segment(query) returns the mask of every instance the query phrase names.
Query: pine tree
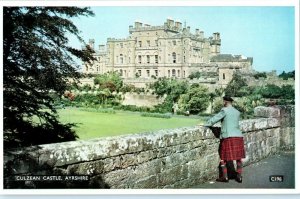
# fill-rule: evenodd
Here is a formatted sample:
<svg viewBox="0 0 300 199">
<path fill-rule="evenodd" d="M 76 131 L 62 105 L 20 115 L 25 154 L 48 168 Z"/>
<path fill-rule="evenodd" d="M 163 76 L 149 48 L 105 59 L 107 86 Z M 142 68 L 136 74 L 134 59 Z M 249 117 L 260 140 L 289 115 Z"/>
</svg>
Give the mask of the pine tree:
<svg viewBox="0 0 300 199">
<path fill-rule="evenodd" d="M 57 113 L 53 105 L 53 100 L 50 95 L 51 91 L 59 95 L 63 93 L 68 85 L 68 79 L 71 78 L 75 80 L 81 75 L 78 72 L 79 65 L 74 61 L 76 57 L 87 62 L 92 59 L 90 48 L 80 49 L 75 49 L 68 44 L 68 39 L 67 34 L 74 34 L 82 43 L 83 41 L 79 35 L 79 31 L 69 18 L 83 16 L 93 16 L 94 14 L 89 8 L 67 7 L 3 7 L 3 78 L 4 138 L 4 147 L 14 147 L 75 140 L 77 135 L 71 128 L 74 124 L 63 124 L 58 121 Z"/>
</svg>

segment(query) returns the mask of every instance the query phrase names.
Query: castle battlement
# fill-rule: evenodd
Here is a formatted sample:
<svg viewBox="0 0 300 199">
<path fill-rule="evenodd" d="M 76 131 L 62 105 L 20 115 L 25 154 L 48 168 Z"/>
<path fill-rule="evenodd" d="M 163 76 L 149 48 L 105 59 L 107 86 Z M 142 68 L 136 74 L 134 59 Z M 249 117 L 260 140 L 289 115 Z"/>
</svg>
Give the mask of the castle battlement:
<svg viewBox="0 0 300 199">
<path fill-rule="evenodd" d="M 85 63 L 83 69 L 84 73 L 102 74 L 112 71 L 118 71 L 123 79 L 147 79 L 163 77 L 182 79 L 186 79 L 192 72 L 203 72 L 214 71 L 215 76 L 208 81 L 218 80 L 221 85 L 227 84 L 231 80 L 233 72 L 237 70 L 251 70 L 253 59 L 239 55 L 235 55 L 221 54 L 220 50 L 221 42 L 220 32 L 214 32 L 212 36 L 207 38 L 204 37 L 204 32 L 198 28 L 192 33 L 190 26 L 183 26 L 181 22 L 172 19 L 168 19 L 161 25 L 157 25 L 153 26 L 147 23 L 137 21 L 132 25 L 129 26 L 129 34 L 127 38 L 113 38 L 111 37 L 107 39 L 106 50 L 103 45 L 100 45 L 99 53 L 95 54 L 97 59 L 92 66 Z M 94 40 L 90 40 L 90 46 L 94 47 Z"/>
</svg>

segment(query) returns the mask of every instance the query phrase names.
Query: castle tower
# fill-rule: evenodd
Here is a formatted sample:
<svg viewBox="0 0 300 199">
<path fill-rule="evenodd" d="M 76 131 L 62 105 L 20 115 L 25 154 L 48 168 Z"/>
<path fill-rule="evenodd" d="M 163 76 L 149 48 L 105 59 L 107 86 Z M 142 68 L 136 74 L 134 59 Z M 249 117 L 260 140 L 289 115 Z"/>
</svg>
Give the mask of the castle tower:
<svg viewBox="0 0 300 199">
<path fill-rule="evenodd" d="M 210 42 L 211 48 L 211 56 L 214 56 L 220 54 L 220 48 L 221 44 L 220 33 L 216 32 L 217 33 L 213 33 L 213 37 L 212 37 Z"/>
</svg>

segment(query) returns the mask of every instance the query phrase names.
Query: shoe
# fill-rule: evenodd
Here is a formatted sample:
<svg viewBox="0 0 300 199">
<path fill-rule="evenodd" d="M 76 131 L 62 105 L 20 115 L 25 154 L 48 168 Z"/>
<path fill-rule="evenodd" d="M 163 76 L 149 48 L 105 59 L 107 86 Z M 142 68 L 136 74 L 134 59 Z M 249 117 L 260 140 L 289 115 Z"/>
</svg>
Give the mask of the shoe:
<svg viewBox="0 0 300 199">
<path fill-rule="evenodd" d="M 215 180 L 218 182 L 223 182 L 228 183 L 229 181 L 229 179 L 227 178 L 221 177 Z"/>
<path fill-rule="evenodd" d="M 236 177 L 236 181 L 239 183 L 242 183 L 242 176 L 238 177 Z"/>
</svg>

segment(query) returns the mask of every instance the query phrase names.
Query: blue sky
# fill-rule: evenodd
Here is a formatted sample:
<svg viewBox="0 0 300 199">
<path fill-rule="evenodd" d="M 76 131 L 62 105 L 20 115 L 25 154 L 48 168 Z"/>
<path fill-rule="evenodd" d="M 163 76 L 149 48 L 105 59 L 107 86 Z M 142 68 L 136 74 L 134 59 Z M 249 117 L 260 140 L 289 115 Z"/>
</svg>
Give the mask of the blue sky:
<svg viewBox="0 0 300 199">
<path fill-rule="evenodd" d="M 274 6 L 244 6 L 240 7 L 228 6 L 165 6 L 161 7 L 155 6 L 146 6 L 142 7 L 138 6 L 131 6 L 123 7 L 109 6 L 107 7 L 100 6 L 96 7 L 91 7 L 95 14 L 95 17 L 83 17 L 72 20 L 82 32 L 81 35 L 86 42 L 91 38 L 95 39 L 96 48 L 100 44 L 106 44 L 107 38 L 125 38 L 129 35 L 128 30 L 129 25 L 133 25 L 136 20 L 153 25 L 163 25 L 167 18 L 171 18 L 182 22 L 191 27 L 193 33 L 197 27 L 204 32 L 205 37 L 209 37 L 215 32 L 220 32 L 222 41 L 221 49 L 221 53 L 226 54 L 240 54 L 254 58 L 253 66 L 256 71 L 266 71 L 277 70 L 278 72 L 295 70 L 295 30 L 294 7 Z M 76 42 L 72 37 L 71 43 L 80 48 L 80 44 Z"/>
</svg>

